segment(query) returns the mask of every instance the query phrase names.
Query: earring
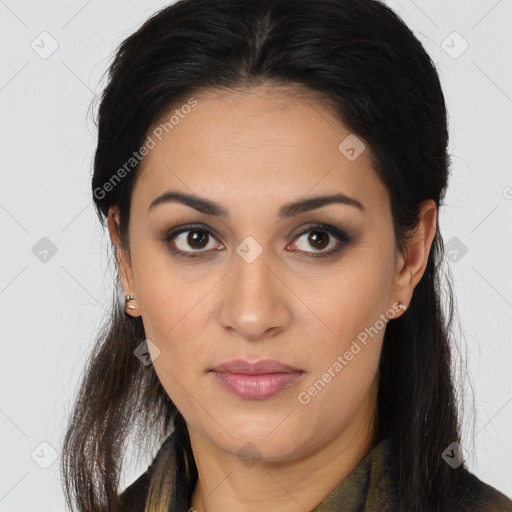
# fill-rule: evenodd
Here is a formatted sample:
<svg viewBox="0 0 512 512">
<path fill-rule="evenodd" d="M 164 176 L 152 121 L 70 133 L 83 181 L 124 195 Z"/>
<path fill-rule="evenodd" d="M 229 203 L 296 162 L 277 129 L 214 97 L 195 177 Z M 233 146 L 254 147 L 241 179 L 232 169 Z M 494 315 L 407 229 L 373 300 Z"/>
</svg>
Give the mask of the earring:
<svg viewBox="0 0 512 512">
<path fill-rule="evenodd" d="M 401 303 L 398 303 L 398 307 L 400 311 L 405 311 L 407 308 L 408 307 Z"/>
<path fill-rule="evenodd" d="M 135 300 L 135 297 L 131 295 L 127 295 L 125 299 L 126 304 L 127 303 L 131 301 Z M 126 307 L 126 309 L 138 309 L 137 306 L 132 305 L 128 304 Z"/>
</svg>

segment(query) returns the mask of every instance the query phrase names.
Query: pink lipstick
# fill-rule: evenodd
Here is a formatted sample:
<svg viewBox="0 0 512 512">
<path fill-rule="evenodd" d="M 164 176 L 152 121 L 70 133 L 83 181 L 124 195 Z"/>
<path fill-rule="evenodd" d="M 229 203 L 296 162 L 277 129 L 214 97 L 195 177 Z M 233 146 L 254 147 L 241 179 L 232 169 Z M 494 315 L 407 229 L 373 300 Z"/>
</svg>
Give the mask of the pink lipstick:
<svg viewBox="0 0 512 512">
<path fill-rule="evenodd" d="M 276 360 L 261 360 L 253 363 L 239 359 L 224 363 L 216 367 L 211 370 L 222 386 L 225 389 L 235 395 L 245 399 L 256 400 L 266 399 L 291 386 L 302 376 L 304 372 Z"/>
</svg>

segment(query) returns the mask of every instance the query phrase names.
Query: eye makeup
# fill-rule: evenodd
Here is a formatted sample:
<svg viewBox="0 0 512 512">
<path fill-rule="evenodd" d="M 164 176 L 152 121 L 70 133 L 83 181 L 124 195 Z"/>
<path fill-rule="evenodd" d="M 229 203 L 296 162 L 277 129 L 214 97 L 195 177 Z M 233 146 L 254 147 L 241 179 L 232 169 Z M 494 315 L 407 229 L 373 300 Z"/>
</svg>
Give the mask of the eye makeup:
<svg viewBox="0 0 512 512">
<path fill-rule="evenodd" d="M 218 242 L 218 247 L 205 249 L 217 236 L 212 229 L 203 224 L 187 224 L 172 229 L 166 232 L 163 237 L 158 238 L 165 244 L 172 255 L 182 258 L 188 259 L 209 258 L 213 252 L 226 248 L 222 242 Z M 287 245 L 296 247 L 298 241 L 308 235 L 305 243 L 310 244 L 312 251 L 296 249 L 290 252 L 295 252 L 307 258 L 328 258 L 336 255 L 352 242 L 352 238 L 343 230 L 328 223 L 314 222 L 295 234 L 291 243 Z M 316 251 L 313 244 L 320 245 L 328 238 L 327 246 L 335 246 L 327 251 L 324 246 Z M 186 249 L 192 245 L 201 247 L 194 249 Z"/>
</svg>

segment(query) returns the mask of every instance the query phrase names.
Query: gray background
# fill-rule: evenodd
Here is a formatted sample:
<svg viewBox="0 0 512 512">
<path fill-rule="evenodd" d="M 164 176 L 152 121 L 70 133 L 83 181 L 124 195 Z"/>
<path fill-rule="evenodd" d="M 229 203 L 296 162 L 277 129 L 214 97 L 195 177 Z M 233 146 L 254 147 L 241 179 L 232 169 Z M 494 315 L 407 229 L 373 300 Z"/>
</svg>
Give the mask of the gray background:
<svg viewBox="0 0 512 512">
<path fill-rule="evenodd" d="M 107 265 L 107 235 L 95 216 L 90 195 L 90 174 L 96 134 L 89 108 L 94 96 L 102 90 L 101 78 L 115 47 L 150 15 L 168 2 L 147 0 L 127 1 L 74 0 L 69 2 L 0 0 L 0 81 L 1 155 L 0 221 L 3 242 L 0 246 L 0 309 L 2 317 L 2 356 L 0 360 L 0 511 L 54 511 L 65 509 L 56 459 L 79 376 L 94 337 L 110 305 L 112 290 L 111 267 Z M 464 445 L 472 472 L 512 497 L 512 428 L 511 344 L 512 310 L 511 232 L 512 218 L 511 132 L 512 95 L 510 62 L 512 55 L 512 1 L 389 1 L 429 51 L 439 70 L 449 109 L 453 174 L 441 221 L 454 281 L 462 333 L 456 340 L 467 360 L 471 379 L 465 381 L 470 406 L 473 399 L 477 410 L 476 423 L 464 422 Z M 150 453 L 143 461 L 132 461 L 123 481 L 127 485 L 146 468 Z"/>
</svg>

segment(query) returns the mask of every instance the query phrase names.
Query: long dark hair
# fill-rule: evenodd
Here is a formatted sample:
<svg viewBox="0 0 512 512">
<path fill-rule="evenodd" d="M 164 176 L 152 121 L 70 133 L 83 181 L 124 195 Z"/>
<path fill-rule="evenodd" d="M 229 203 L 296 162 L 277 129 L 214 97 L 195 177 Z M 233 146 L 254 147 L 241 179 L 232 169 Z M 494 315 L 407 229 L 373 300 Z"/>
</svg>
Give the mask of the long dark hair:
<svg viewBox="0 0 512 512">
<path fill-rule="evenodd" d="M 389 190 L 397 246 L 403 248 L 408 235 L 418 223 L 419 202 L 432 198 L 438 207 L 442 204 L 449 174 L 448 136 L 446 107 L 436 68 L 415 35 L 391 9 L 374 0 L 182 0 L 156 13 L 120 45 L 109 70 L 108 83 L 101 98 L 98 117 L 98 138 L 92 182 L 93 197 L 100 221 L 104 221 L 111 206 L 119 206 L 121 244 L 129 256 L 128 228 L 131 196 L 139 165 L 125 166 L 148 137 L 149 130 L 172 108 L 188 102 L 193 95 L 207 88 L 234 89 L 266 83 L 301 86 L 315 93 L 331 105 L 343 123 L 370 145 L 375 171 Z M 453 309 L 450 282 L 442 277 L 443 247 L 438 225 L 425 273 L 416 287 L 407 313 L 387 325 L 382 349 L 377 412 L 377 440 L 389 438 L 395 459 L 394 467 L 400 511 L 442 510 L 455 494 L 458 471 L 451 468 L 440 455 L 453 442 L 460 442 L 458 410 L 451 367 L 450 332 Z M 142 365 L 133 352 L 145 338 L 142 320 L 124 315 L 114 300 L 111 317 L 100 334 L 87 366 L 64 441 L 62 467 L 68 506 L 79 511 L 117 510 L 118 490 L 127 436 L 132 432 L 141 443 L 150 431 L 176 455 L 166 473 L 173 476 L 187 500 L 192 495 L 197 475 L 185 421 L 160 384 L 152 365 Z"/>
</svg>

